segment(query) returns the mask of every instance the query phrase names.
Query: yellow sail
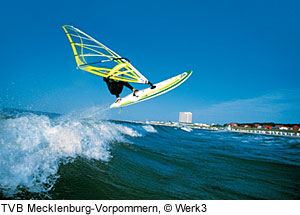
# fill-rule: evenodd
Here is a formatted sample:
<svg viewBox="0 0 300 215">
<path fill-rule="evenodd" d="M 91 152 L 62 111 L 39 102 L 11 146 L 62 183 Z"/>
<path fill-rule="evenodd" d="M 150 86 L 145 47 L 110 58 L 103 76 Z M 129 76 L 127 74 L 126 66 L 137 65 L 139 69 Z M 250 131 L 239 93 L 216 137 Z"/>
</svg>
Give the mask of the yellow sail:
<svg viewBox="0 0 300 215">
<path fill-rule="evenodd" d="M 75 58 L 78 68 L 87 72 L 104 77 L 108 77 L 112 79 L 128 82 L 143 83 L 148 83 L 148 80 L 135 68 L 131 64 L 127 58 L 122 57 L 101 43 L 91 37 L 80 30 L 72 26 L 68 25 L 64 25 L 63 28 L 70 42 Z"/>
</svg>

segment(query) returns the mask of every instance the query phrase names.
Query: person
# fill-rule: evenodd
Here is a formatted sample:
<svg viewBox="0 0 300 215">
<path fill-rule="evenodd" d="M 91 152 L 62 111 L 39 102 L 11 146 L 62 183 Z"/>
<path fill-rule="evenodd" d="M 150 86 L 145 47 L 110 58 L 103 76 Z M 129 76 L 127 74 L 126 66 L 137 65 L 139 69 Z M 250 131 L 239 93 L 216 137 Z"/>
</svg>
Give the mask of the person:
<svg viewBox="0 0 300 215">
<path fill-rule="evenodd" d="M 136 96 L 136 93 L 139 91 L 135 89 L 127 82 L 114 80 L 115 79 L 106 78 L 104 77 L 103 79 L 105 83 L 106 83 L 109 90 L 111 94 L 116 96 L 117 98 L 117 103 L 120 102 L 120 95 L 122 91 L 124 86 L 125 86 L 130 89 L 133 93 L 134 96 Z"/>
</svg>

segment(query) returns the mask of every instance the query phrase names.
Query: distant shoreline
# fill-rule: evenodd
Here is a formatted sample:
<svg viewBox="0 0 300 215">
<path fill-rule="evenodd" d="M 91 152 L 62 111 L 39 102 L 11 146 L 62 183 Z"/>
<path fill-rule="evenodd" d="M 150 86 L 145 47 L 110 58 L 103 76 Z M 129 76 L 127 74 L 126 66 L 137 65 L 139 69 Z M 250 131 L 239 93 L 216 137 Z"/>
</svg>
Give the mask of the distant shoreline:
<svg viewBox="0 0 300 215">
<path fill-rule="evenodd" d="M 193 129 L 199 129 L 215 131 L 223 130 L 224 131 L 240 133 L 254 134 L 267 135 L 272 136 L 289 137 L 300 138 L 300 131 L 286 130 L 275 130 L 261 129 L 251 128 L 249 129 L 241 127 L 237 127 L 233 128 L 225 126 L 221 126 L 209 125 L 198 123 L 192 124 L 173 122 L 152 121 L 136 121 L 133 123 L 138 123 L 154 125 L 159 125 L 166 126 L 183 128 L 187 127 Z"/>
<path fill-rule="evenodd" d="M 298 132 L 281 131 L 264 130 L 256 130 L 250 129 L 252 130 L 244 129 L 234 129 L 230 130 L 227 131 L 229 131 L 242 133 L 257 134 L 267 135 L 276 136 L 292 137 L 296 137 L 300 138 L 300 133 Z"/>
</svg>

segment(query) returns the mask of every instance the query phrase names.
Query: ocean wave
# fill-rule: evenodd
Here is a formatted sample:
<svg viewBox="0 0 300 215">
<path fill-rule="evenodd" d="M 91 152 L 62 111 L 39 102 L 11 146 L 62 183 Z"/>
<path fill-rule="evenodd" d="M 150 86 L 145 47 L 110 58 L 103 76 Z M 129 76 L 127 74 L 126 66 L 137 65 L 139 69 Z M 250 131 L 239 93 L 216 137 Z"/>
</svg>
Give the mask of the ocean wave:
<svg viewBox="0 0 300 215">
<path fill-rule="evenodd" d="M 142 126 L 145 131 L 152 133 L 157 133 L 157 131 L 153 126 L 149 125 L 146 125 Z"/>
<path fill-rule="evenodd" d="M 78 156 L 90 159 L 94 159 L 106 162 L 110 161 L 111 155 L 109 149 L 111 143 L 118 141 L 126 141 L 126 136 L 135 137 L 142 136 L 138 132 L 131 128 L 126 126 L 106 121 L 92 115 L 93 110 L 86 112 L 90 114 L 73 114 L 65 115 L 53 119 L 48 116 L 28 113 L 16 118 L 1 119 L 0 124 L 0 187 L 5 196 L 12 196 L 20 190 L 25 188 L 30 192 L 46 192 L 50 190 L 58 177 L 57 174 L 60 164 L 66 162 L 71 162 Z"/>
</svg>

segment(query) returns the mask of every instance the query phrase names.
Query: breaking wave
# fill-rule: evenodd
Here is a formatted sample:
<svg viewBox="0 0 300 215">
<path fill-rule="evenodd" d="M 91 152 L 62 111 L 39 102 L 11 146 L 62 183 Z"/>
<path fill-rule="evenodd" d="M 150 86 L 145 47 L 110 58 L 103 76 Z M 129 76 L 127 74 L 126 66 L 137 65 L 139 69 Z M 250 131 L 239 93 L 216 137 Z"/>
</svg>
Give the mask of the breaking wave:
<svg viewBox="0 0 300 215">
<path fill-rule="evenodd" d="M 152 133 L 157 133 L 157 131 L 153 126 L 149 125 L 146 125 L 142 126 L 145 131 Z"/>
<path fill-rule="evenodd" d="M 73 113 L 56 117 L 50 117 L 46 115 L 40 115 L 32 113 L 28 113 L 16 114 L 12 117 L 0 119 L 0 186 L 4 195 L 9 197 L 24 189 L 34 193 L 46 192 L 50 190 L 59 176 L 57 174 L 60 164 L 71 162 L 78 156 L 90 159 L 94 159 L 107 162 L 112 158 L 109 150 L 110 144 L 120 141 L 125 141 L 126 136 L 137 137 L 142 136 L 138 132 L 129 127 L 104 120 L 105 114 L 103 110 L 99 108 L 92 108 L 80 114 Z"/>
</svg>

